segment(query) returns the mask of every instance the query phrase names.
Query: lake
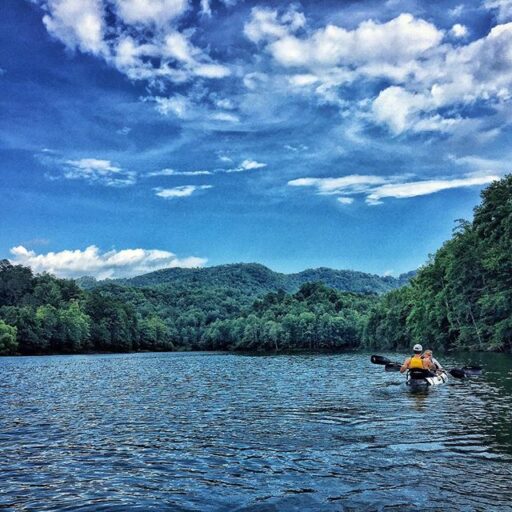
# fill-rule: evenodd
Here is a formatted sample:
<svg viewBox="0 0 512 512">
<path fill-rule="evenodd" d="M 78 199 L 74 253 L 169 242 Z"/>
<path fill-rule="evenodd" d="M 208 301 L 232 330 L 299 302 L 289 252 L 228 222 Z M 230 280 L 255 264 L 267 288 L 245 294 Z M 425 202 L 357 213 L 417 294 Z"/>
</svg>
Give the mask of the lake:
<svg viewBox="0 0 512 512">
<path fill-rule="evenodd" d="M 418 394 L 407 390 L 400 375 L 371 364 L 367 354 L 249 356 L 211 353 L 152 353 L 141 354 L 0 358 L 0 509 L 35 510 L 305 511 L 414 510 L 512 510 L 512 356 L 483 354 L 438 359 L 448 368 L 471 362 L 484 365 L 484 375 L 461 382 L 451 378 L 448 384 Z"/>
</svg>

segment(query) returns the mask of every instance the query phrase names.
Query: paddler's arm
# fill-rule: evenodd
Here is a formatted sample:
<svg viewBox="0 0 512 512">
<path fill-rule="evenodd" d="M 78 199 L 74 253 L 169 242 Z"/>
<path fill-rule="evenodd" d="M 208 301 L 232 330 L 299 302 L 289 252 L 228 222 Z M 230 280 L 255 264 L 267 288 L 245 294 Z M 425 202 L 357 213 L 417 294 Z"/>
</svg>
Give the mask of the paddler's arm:
<svg viewBox="0 0 512 512">
<path fill-rule="evenodd" d="M 408 370 L 410 361 L 410 358 L 407 358 L 404 362 L 400 369 L 400 373 L 403 373 Z"/>
</svg>

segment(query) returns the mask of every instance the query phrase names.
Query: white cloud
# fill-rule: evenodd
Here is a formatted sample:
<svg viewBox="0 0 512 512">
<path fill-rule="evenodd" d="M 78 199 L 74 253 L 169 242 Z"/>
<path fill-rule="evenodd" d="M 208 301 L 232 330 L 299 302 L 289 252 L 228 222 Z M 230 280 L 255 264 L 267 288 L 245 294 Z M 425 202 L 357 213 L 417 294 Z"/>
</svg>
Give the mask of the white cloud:
<svg viewBox="0 0 512 512">
<path fill-rule="evenodd" d="M 218 155 L 218 159 L 223 162 L 228 163 L 232 163 L 233 161 L 233 159 L 227 155 L 226 155 L 219 153 Z"/>
<path fill-rule="evenodd" d="M 31 267 L 35 273 L 48 272 L 66 278 L 75 278 L 86 275 L 93 276 L 100 279 L 111 278 L 129 277 L 142 274 L 163 268 L 180 267 L 190 268 L 203 266 L 207 262 L 206 258 L 191 257 L 179 258 L 171 252 L 160 250 L 135 249 L 113 250 L 106 252 L 101 252 L 96 246 L 92 245 L 83 250 L 65 250 L 58 252 L 49 252 L 45 254 L 38 254 L 31 250 L 27 250 L 24 246 L 13 247 L 10 252 L 14 257 L 10 260 L 14 264 L 19 264 Z"/>
<path fill-rule="evenodd" d="M 32 0 L 46 11 L 43 21 L 48 31 L 68 48 L 97 55 L 133 80 L 145 80 L 152 86 L 162 87 L 166 82 L 183 83 L 196 77 L 211 79 L 217 79 L 229 76 L 231 72 L 229 68 L 212 60 L 206 51 L 192 44 L 194 30 L 178 31 L 178 21 L 189 9 L 189 0 Z"/>
<path fill-rule="evenodd" d="M 472 174 L 480 173 L 489 174 L 498 174 L 503 175 L 512 171 L 512 159 L 507 156 L 502 159 L 492 159 L 483 157 L 476 155 L 469 155 L 458 157 L 449 154 L 448 159 L 457 164 L 473 171 Z"/>
<path fill-rule="evenodd" d="M 297 74 L 289 77 L 289 81 L 292 85 L 300 87 L 309 86 L 319 81 L 318 77 L 312 74 Z"/>
<path fill-rule="evenodd" d="M 195 63 L 192 69 L 193 73 L 197 76 L 205 78 L 218 79 L 228 77 L 231 73 L 229 68 L 223 65 L 217 64 L 205 64 Z"/>
<path fill-rule="evenodd" d="M 124 126 L 116 131 L 117 134 L 122 135 L 128 135 L 131 131 L 132 130 L 130 127 Z"/>
<path fill-rule="evenodd" d="M 212 12 L 210 4 L 210 0 L 201 0 L 200 3 L 200 14 L 205 16 L 210 17 L 212 16 Z"/>
<path fill-rule="evenodd" d="M 173 169 L 169 168 L 165 168 L 160 170 L 148 173 L 146 176 L 148 177 L 167 176 L 191 176 L 210 175 L 214 174 L 210 171 L 205 170 L 187 171 L 177 171 Z"/>
<path fill-rule="evenodd" d="M 267 166 L 267 164 L 250 159 L 246 159 L 240 163 L 240 165 L 235 168 L 223 170 L 219 170 L 219 172 L 232 173 L 243 172 L 251 170 L 263 168 Z"/>
<path fill-rule="evenodd" d="M 177 94 L 177 95 L 170 97 L 158 97 L 152 98 L 156 103 L 156 107 L 157 111 L 166 116 L 172 114 L 181 119 L 187 119 L 190 115 L 192 109 L 192 105 L 188 99 L 182 95 Z"/>
<path fill-rule="evenodd" d="M 211 114 L 210 118 L 217 121 L 228 122 L 233 123 L 237 123 L 240 121 L 239 117 L 231 113 L 225 112 L 217 112 L 212 114 Z"/>
<path fill-rule="evenodd" d="M 301 144 L 295 145 L 288 144 L 284 145 L 285 150 L 286 149 L 293 152 L 305 151 L 309 149 L 307 145 Z"/>
<path fill-rule="evenodd" d="M 139 24 L 144 25 L 149 24 L 162 25 L 184 14 L 188 7 L 188 0 L 114 0 L 119 16 L 128 24 Z"/>
<path fill-rule="evenodd" d="M 383 198 L 409 198 L 418 196 L 429 195 L 440 191 L 457 188 L 469 187 L 488 184 L 500 178 L 497 176 L 483 176 L 481 177 L 472 177 L 456 179 L 430 180 L 393 184 L 386 184 L 376 188 L 367 196 L 366 201 L 369 204 L 379 204 Z"/>
<path fill-rule="evenodd" d="M 283 38 L 289 34 L 295 32 L 305 24 L 305 18 L 303 14 L 292 8 L 281 15 L 275 10 L 268 8 L 258 7 L 254 7 L 251 12 L 251 19 L 244 27 L 244 33 L 248 39 L 255 43 Z"/>
<path fill-rule="evenodd" d="M 497 17 L 500 22 L 507 21 L 512 19 L 512 0 L 485 0 L 483 4 L 486 8 L 497 12 Z"/>
<path fill-rule="evenodd" d="M 102 0 L 48 0 L 45 4 L 48 13 L 44 15 L 43 21 L 49 33 L 60 40 L 68 47 L 73 50 L 78 49 L 84 52 L 98 55 L 106 53 L 107 47 L 104 40 L 105 31 L 104 8 Z"/>
<path fill-rule="evenodd" d="M 317 189 L 317 193 L 323 195 L 334 195 L 365 192 L 372 186 L 386 183 L 387 178 L 381 176 L 371 175 L 347 175 L 347 176 L 336 178 L 300 178 L 289 181 L 287 185 L 297 187 L 313 187 Z"/>
<path fill-rule="evenodd" d="M 456 18 L 460 17 L 462 13 L 463 13 L 465 8 L 463 4 L 459 4 L 453 8 L 448 10 L 448 14 L 452 17 Z"/>
<path fill-rule="evenodd" d="M 287 66 L 321 67 L 339 65 L 361 64 L 376 62 L 393 66 L 417 57 L 438 45 L 444 34 L 432 24 L 423 20 L 415 18 L 409 14 L 402 14 L 396 18 L 386 23 L 379 23 L 369 20 L 362 23 L 355 30 L 349 30 L 333 25 L 328 25 L 324 28 L 316 31 L 309 37 L 303 39 L 288 35 L 279 38 L 270 45 L 269 49 L 275 59 L 280 63 Z"/>
<path fill-rule="evenodd" d="M 284 22 L 279 10 L 254 8 L 245 29 L 246 37 L 260 44 L 281 68 L 277 68 L 288 85 L 288 92 L 303 95 L 313 94 L 319 103 L 328 103 L 339 107 L 343 116 L 353 116 L 361 121 L 385 125 L 393 134 L 431 132 L 467 134 L 479 128 L 479 120 L 471 115 L 471 110 L 479 101 L 493 108 L 512 100 L 512 23 L 497 25 L 486 36 L 466 44 L 460 44 L 469 35 L 468 27 L 456 22 L 448 32 L 440 29 L 430 22 L 406 13 L 383 23 L 369 19 L 350 29 L 331 24 L 311 30 L 302 22 L 300 31 Z M 490 8 L 500 9 L 501 19 L 512 0 L 495 0 L 485 3 Z M 357 87 L 358 93 L 365 96 L 358 101 L 348 101 L 343 97 L 349 87 Z M 250 74 L 246 74 L 244 80 L 248 89 L 257 90 L 259 82 Z M 298 73 L 290 74 L 290 68 L 296 69 Z"/>
<path fill-rule="evenodd" d="M 394 176 L 386 177 L 371 175 L 350 175 L 338 178 L 301 178 L 289 181 L 287 185 L 298 187 L 314 187 L 319 195 L 337 195 L 337 201 L 343 204 L 351 204 L 353 200 L 352 195 L 366 195 L 366 202 L 370 205 L 380 204 L 383 198 L 394 198 L 401 199 L 432 194 L 444 190 L 482 185 L 487 184 L 498 179 L 498 175 L 486 175 L 468 175 L 462 178 L 447 178 L 432 180 L 407 181 L 407 177 L 400 177 Z"/>
<path fill-rule="evenodd" d="M 468 34 L 468 30 L 466 26 L 458 23 L 453 25 L 450 31 L 453 36 L 457 38 L 463 38 L 467 36 Z"/>
<path fill-rule="evenodd" d="M 268 166 L 266 165 L 268 164 L 249 159 L 245 159 L 240 165 L 240 169 L 243 170 L 249 170 L 261 168 Z"/>
<path fill-rule="evenodd" d="M 266 74 L 259 72 L 252 72 L 246 74 L 243 79 L 243 82 L 246 88 L 252 91 L 256 90 L 258 87 L 263 86 L 268 82 L 268 77 Z"/>
<path fill-rule="evenodd" d="M 213 188 L 212 185 L 203 185 L 199 186 L 193 185 L 187 185 L 170 188 L 163 188 L 159 187 L 154 189 L 157 196 L 166 199 L 189 197 L 197 191 L 202 190 Z"/>
<path fill-rule="evenodd" d="M 136 174 L 131 171 L 126 171 L 111 162 L 112 161 L 93 158 L 85 158 L 77 160 L 65 160 L 62 172 L 62 176 L 67 179 L 82 180 L 107 186 L 119 187 L 133 185 L 136 181 Z"/>
</svg>

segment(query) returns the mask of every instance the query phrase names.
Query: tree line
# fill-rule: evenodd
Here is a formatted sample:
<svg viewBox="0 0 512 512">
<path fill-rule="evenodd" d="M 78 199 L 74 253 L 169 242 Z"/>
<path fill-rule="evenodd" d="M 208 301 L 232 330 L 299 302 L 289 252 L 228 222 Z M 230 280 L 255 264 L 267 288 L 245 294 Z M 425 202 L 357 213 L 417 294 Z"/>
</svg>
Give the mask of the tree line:
<svg viewBox="0 0 512 512">
<path fill-rule="evenodd" d="M 408 285 L 385 295 L 370 315 L 363 342 L 366 347 L 391 349 L 407 347 L 416 342 L 423 342 L 434 348 L 444 350 L 465 350 L 512 351 L 512 174 L 493 183 L 481 192 L 482 202 L 475 208 L 473 222 L 459 220 L 452 236 L 418 272 Z"/>
<path fill-rule="evenodd" d="M 490 185 L 482 193 L 482 203 L 475 208 L 473 222 L 459 221 L 452 237 L 428 261 L 408 284 L 385 294 L 341 292 L 319 283 L 304 283 L 296 293 L 288 293 L 282 290 L 255 297 L 255 282 L 262 282 L 261 269 L 255 268 L 247 288 L 225 285 L 224 280 L 204 283 L 159 284 L 143 287 L 113 282 L 82 290 L 74 280 L 59 279 L 49 274 L 34 275 L 28 268 L 0 260 L 0 354 L 29 354 L 179 350 L 335 350 L 348 348 L 401 349 L 420 341 L 435 349 L 512 351 L 512 175 Z"/>
<path fill-rule="evenodd" d="M 304 284 L 296 294 L 289 294 L 282 291 L 267 294 L 255 301 L 243 292 L 228 288 L 209 287 L 188 289 L 183 287 L 134 288 L 111 283 L 89 290 L 81 290 L 74 281 L 56 278 L 48 274 L 34 275 L 30 269 L 4 261 L 0 262 L 0 354 L 31 354 L 138 351 L 144 350 L 239 350 L 339 349 L 357 346 L 362 335 L 369 307 L 377 302 L 376 294 L 364 295 L 337 291 L 320 284 Z"/>
</svg>

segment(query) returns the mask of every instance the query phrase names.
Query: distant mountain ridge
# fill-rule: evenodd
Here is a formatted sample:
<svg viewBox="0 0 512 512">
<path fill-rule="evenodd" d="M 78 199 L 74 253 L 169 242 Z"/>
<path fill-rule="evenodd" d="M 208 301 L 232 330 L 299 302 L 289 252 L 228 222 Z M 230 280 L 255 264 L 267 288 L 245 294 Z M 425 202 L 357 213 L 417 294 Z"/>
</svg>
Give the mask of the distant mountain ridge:
<svg viewBox="0 0 512 512">
<path fill-rule="evenodd" d="M 305 270 L 301 272 L 288 274 L 276 272 L 263 265 L 255 263 L 238 263 L 216 266 L 189 269 L 183 268 L 172 268 L 164 269 L 131 278 L 99 281 L 89 277 L 85 277 L 75 280 L 82 288 L 88 289 L 105 284 L 114 284 L 138 288 L 171 286 L 187 288 L 199 288 L 208 287 L 236 289 L 255 296 L 281 289 L 290 293 L 295 293 L 305 282 L 322 282 L 327 286 L 337 290 L 360 293 L 374 293 L 381 294 L 398 288 L 404 285 L 415 275 L 415 271 L 401 275 L 397 278 L 390 276 L 381 276 L 353 270 L 339 270 L 323 267 Z"/>
</svg>

